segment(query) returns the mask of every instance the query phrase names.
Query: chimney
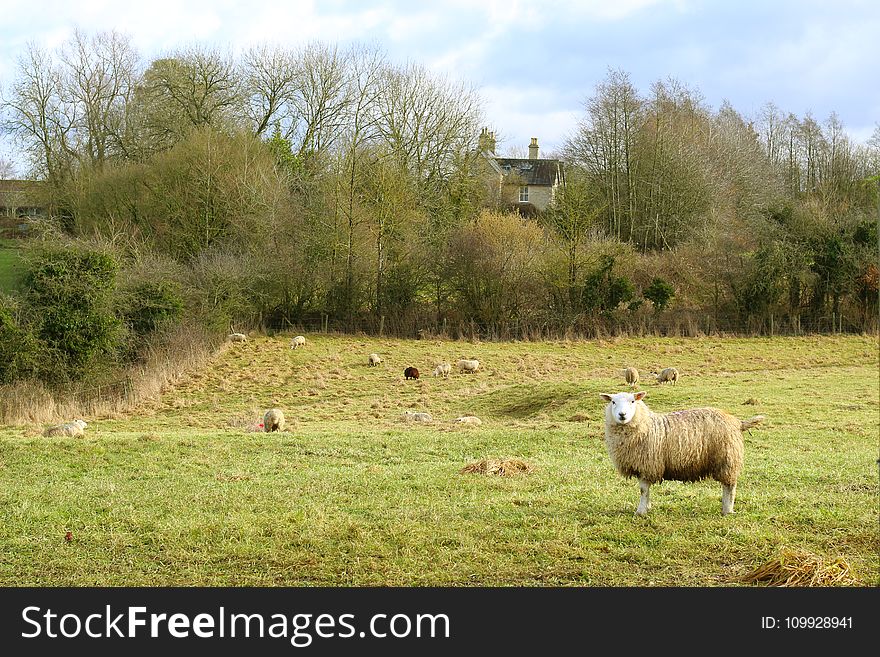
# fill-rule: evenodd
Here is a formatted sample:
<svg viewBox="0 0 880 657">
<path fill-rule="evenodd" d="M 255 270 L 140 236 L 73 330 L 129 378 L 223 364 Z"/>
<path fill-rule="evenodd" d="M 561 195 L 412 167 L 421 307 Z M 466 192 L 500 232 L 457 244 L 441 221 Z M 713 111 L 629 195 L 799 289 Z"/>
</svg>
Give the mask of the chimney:
<svg viewBox="0 0 880 657">
<path fill-rule="evenodd" d="M 496 142 L 495 133 L 490 131 L 484 127 L 481 132 L 478 143 L 480 151 L 488 152 L 491 156 L 495 154 Z"/>
<path fill-rule="evenodd" d="M 529 159 L 532 160 L 538 159 L 539 147 L 537 142 L 537 138 L 533 137 L 529 146 Z"/>
</svg>

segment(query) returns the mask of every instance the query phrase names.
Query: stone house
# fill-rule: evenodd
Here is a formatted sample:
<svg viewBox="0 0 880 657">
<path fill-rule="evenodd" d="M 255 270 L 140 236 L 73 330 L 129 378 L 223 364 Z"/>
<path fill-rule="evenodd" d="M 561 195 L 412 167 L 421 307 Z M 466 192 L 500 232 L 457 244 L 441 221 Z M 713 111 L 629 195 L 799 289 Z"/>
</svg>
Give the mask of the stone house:
<svg viewBox="0 0 880 657">
<path fill-rule="evenodd" d="M 531 138 L 528 158 L 508 158 L 500 157 L 495 154 L 496 139 L 494 133 L 484 127 L 479 138 L 479 148 L 489 167 L 493 186 L 500 204 L 506 207 L 515 208 L 522 214 L 528 216 L 544 210 L 550 205 L 560 185 L 564 185 L 564 168 L 561 160 L 540 158 L 537 138 Z"/>
</svg>

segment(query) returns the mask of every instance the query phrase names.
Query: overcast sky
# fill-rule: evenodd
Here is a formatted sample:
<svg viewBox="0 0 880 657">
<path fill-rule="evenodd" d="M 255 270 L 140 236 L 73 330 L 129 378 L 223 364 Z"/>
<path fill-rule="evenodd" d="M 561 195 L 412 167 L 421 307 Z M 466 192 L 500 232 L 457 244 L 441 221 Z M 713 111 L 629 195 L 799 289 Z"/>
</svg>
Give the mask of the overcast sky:
<svg viewBox="0 0 880 657">
<path fill-rule="evenodd" d="M 354 41 L 377 43 L 397 62 L 413 61 L 477 87 L 485 101 L 486 122 L 502 137 L 499 152 L 514 147 L 525 149 L 531 137 L 537 137 L 543 154 L 558 149 L 583 113 L 583 102 L 612 67 L 628 72 L 640 93 L 647 94 L 653 81 L 672 77 L 701 92 L 707 104 L 715 110 L 726 99 L 742 114 L 752 116 L 768 101 L 801 117 L 808 112 L 822 122 L 835 110 L 854 139 L 865 142 L 880 119 L 880 87 L 876 65 L 880 59 L 880 2 L 847 0 L 834 1 L 562 0 L 329 1 L 285 0 L 149 0 L 142 2 L 119 0 L 0 0 L 0 84 L 5 89 L 15 73 L 15 62 L 29 41 L 51 48 L 66 40 L 77 26 L 88 32 L 113 29 L 128 34 L 147 60 L 194 42 L 228 47 L 234 52 L 263 41 L 294 46 L 316 40 L 343 45 Z M 0 143 L 0 156 L 10 157 L 10 145 Z"/>
</svg>

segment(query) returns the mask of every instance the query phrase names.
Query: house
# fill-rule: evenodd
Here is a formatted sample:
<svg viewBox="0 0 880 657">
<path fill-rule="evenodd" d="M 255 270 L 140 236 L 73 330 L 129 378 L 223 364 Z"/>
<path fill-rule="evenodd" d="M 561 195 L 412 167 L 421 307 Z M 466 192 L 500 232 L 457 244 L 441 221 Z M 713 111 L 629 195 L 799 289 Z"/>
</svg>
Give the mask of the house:
<svg viewBox="0 0 880 657">
<path fill-rule="evenodd" d="M 550 205 L 559 186 L 564 184 L 564 170 L 562 161 L 555 159 L 540 159 L 537 138 L 533 137 L 529 146 L 529 158 L 508 158 L 500 157 L 495 154 L 496 141 L 494 133 L 484 127 L 479 138 L 479 147 L 492 172 L 493 186 L 497 186 L 497 198 L 502 205 L 515 208 L 525 215 L 531 215 L 544 210 Z"/>
<path fill-rule="evenodd" d="M 0 234 L 7 236 L 14 236 L 21 235 L 27 232 L 27 218 L 45 217 L 46 211 L 43 196 L 42 182 L 32 180 L 12 180 L 0 179 Z"/>
</svg>

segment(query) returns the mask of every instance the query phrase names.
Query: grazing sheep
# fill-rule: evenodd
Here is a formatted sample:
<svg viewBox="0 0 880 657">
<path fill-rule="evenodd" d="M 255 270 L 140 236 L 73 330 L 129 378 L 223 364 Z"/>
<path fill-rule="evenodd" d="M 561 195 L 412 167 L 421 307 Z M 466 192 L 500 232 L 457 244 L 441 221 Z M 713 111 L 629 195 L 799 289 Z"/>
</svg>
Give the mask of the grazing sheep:
<svg viewBox="0 0 880 657">
<path fill-rule="evenodd" d="M 442 363 L 437 365 L 437 366 L 433 372 L 434 377 L 441 376 L 447 379 L 451 371 L 451 365 L 448 363 Z"/>
<path fill-rule="evenodd" d="M 246 334 L 240 333 L 230 333 L 227 338 L 229 342 L 247 342 L 248 338 Z"/>
<path fill-rule="evenodd" d="M 382 360 L 380 356 L 375 353 L 371 353 L 368 357 L 368 366 L 372 367 L 377 366 L 381 364 Z"/>
<path fill-rule="evenodd" d="M 763 415 L 741 420 L 717 408 L 701 408 L 682 410 L 661 414 L 653 413 L 642 400 L 647 395 L 644 391 L 635 393 L 600 394 L 601 398 L 608 402 L 605 412 L 605 443 L 612 463 L 622 476 L 638 478 L 641 496 L 635 515 L 645 515 L 650 508 L 649 490 L 651 485 L 665 479 L 689 482 L 711 477 L 722 484 L 722 515 L 733 513 L 737 479 L 743 464 L 743 443 L 742 432 L 755 426 L 763 420 Z"/>
<path fill-rule="evenodd" d="M 674 368 L 664 368 L 658 373 L 651 373 L 659 384 L 670 382 L 674 385 L 679 377 L 678 369 Z"/>
<path fill-rule="evenodd" d="M 432 422 L 433 418 L 432 418 L 431 414 L 424 412 L 404 411 L 401 417 L 404 421 L 413 422 Z"/>
<path fill-rule="evenodd" d="M 83 419 L 77 419 L 72 421 L 49 427 L 43 432 L 43 436 L 48 437 L 56 437 L 60 436 L 77 437 L 84 435 L 84 430 L 88 425 Z"/>
<path fill-rule="evenodd" d="M 404 369 L 404 375 L 406 380 L 413 379 L 419 379 L 419 372 L 417 368 L 411 366 Z"/>
<path fill-rule="evenodd" d="M 274 408 L 267 411 L 264 416 L 263 423 L 264 432 L 280 431 L 284 431 L 285 425 L 285 419 L 282 409 Z"/>
<path fill-rule="evenodd" d="M 292 338 L 291 343 L 291 349 L 296 349 L 301 346 L 305 346 L 306 340 L 304 336 L 299 335 Z"/>
<path fill-rule="evenodd" d="M 478 417 L 474 416 L 462 416 L 457 418 L 452 422 L 463 424 L 477 426 L 481 426 L 482 422 Z"/>
<path fill-rule="evenodd" d="M 637 369 L 633 367 L 628 367 L 623 370 L 623 372 L 626 383 L 633 387 L 637 386 L 639 382 L 639 373 Z"/>
<path fill-rule="evenodd" d="M 472 373 L 477 371 L 480 365 L 479 361 L 474 359 L 460 359 L 457 364 L 460 372 L 465 372 Z"/>
</svg>

